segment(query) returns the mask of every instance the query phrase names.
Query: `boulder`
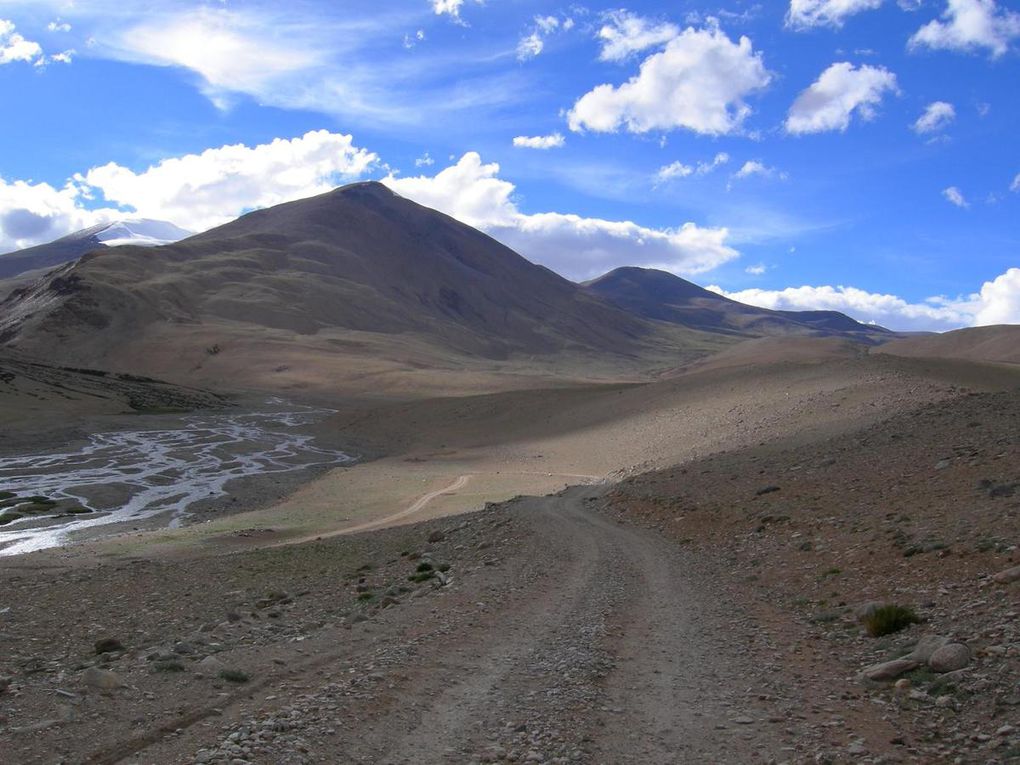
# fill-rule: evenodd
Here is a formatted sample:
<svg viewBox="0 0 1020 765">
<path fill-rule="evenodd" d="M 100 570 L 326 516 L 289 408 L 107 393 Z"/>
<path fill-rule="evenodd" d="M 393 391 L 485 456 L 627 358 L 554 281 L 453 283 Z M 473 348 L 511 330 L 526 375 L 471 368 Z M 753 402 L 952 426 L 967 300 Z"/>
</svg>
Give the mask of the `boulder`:
<svg viewBox="0 0 1020 765">
<path fill-rule="evenodd" d="M 950 638 L 944 636 L 932 635 L 924 635 L 918 642 L 911 653 L 906 658 L 917 661 L 920 663 L 927 663 L 935 651 L 951 642 Z"/>
<path fill-rule="evenodd" d="M 197 667 L 198 671 L 205 675 L 216 676 L 227 667 L 222 662 L 214 656 L 210 655 L 198 662 Z"/>
<path fill-rule="evenodd" d="M 969 647 L 961 643 L 949 643 L 933 651 L 928 661 L 928 666 L 934 671 L 940 673 L 947 673 L 965 668 L 971 662 L 971 652 Z"/>
</svg>

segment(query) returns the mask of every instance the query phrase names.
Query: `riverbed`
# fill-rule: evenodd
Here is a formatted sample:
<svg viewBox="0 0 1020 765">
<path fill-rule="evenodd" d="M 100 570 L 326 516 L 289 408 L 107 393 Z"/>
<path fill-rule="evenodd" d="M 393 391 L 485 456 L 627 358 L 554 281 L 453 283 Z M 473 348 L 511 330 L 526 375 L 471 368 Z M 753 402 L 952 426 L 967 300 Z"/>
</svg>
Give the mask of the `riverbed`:
<svg viewBox="0 0 1020 765">
<path fill-rule="evenodd" d="M 64 545 L 84 531 L 105 525 L 147 521 L 159 517 L 170 528 L 187 522 L 192 506 L 228 494 L 228 483 L 242 479 L 308 469 L 349 465 L 355 461 L 350 454 L 317 445 L 306 429 L 332 412 L 324 409 L 287 405 L 278 399 L 269 400 L 265 411 L 202 414 L 168 417 L 166 425 L 91 434 L 86 444 L 63 450 L 0 456 L 0 490 L 16 494 L 19 498 L 40 497 L 54 503 L 52 511 L 32 513 L 0 527 L 0 555 L 13 555 Z"/>
</svg>

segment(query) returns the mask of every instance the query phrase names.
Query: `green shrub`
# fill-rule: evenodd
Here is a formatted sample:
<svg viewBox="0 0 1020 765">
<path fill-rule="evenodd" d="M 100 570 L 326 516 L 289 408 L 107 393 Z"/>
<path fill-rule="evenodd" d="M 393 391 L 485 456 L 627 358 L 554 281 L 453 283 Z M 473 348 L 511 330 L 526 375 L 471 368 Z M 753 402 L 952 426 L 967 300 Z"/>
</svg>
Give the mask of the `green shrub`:
<svg viewBox="0 0 1020 765">
<path fill-rule="evenodd" d="M 250 679 L 249 675 L 242 671 L 230 669 L 224 669 L 219 672 L 219 677 L 229 682 L 241 684 L 242 683 L 247 683 Z"/>
<path fill-rule="evenodd" d="M 433 567 L 431 563 L 422 561 L 418 566 L 416 570 L 418 573 L 422 573 L 432 571 Z"/>
<path fill-rule="evenodd" d="M 868 634 L 873 637 L 880 637 L 901 631 L 913 624 L 919 623 L 922 621 L 913 610 L 907 607 L 896 605 L 883 605 L 866 615 L 862 620 Z"/>
</svg>

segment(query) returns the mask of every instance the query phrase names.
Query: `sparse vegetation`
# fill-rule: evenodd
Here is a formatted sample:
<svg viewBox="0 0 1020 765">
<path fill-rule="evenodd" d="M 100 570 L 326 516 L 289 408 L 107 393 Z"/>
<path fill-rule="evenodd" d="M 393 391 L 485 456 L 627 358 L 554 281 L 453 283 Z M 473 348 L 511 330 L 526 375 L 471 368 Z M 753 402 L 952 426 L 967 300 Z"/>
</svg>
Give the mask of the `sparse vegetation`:
<svg viewBox="0 0 1020 765">
<path fill-rule="evenodd" d="M 231 669 L 225 669 L 220 671 L 218 675 L 221 679 L 234 683 L 241 684 L 249 682 L 250 676 L 243 671 Z"/>
<path fill-rule="evenodd" d="M 895 633 L 922 621 L 912 608 L 891 604 L 878 607 L 863 617 L 862 621 L 868 634 L 873 637 L 879 637 Z"/>
</svg>

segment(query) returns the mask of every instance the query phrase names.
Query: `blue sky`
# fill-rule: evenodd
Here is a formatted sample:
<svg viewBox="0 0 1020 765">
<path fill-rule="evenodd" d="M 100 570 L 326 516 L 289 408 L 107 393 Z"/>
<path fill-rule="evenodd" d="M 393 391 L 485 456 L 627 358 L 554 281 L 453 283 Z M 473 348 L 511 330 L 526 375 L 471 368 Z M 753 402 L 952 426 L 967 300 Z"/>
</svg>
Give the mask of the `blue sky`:
<svg viewBox="0 0 1020 765">
<path fill-rule="evenodd" d="M 222 1 L 0 0 L 0 147 L 0 252 L 34 244 L 99 221 L 134 215 L 166 219 L 196 231 L 222 223 L 247 210 L 309 195 L 352 180 L 382 179 L 398 192 L 481 228 L 529 257 L 579 281 L 627 263 L 664 268 L 749 302 L 777 308 L 834 308 L 899 329 L 940 329 L 1020 320 L 1020 7 L 1004 0 L 823 0 L 560 4 L 527 0 L 434 0 L 250 2 Z"/>
</svg>

